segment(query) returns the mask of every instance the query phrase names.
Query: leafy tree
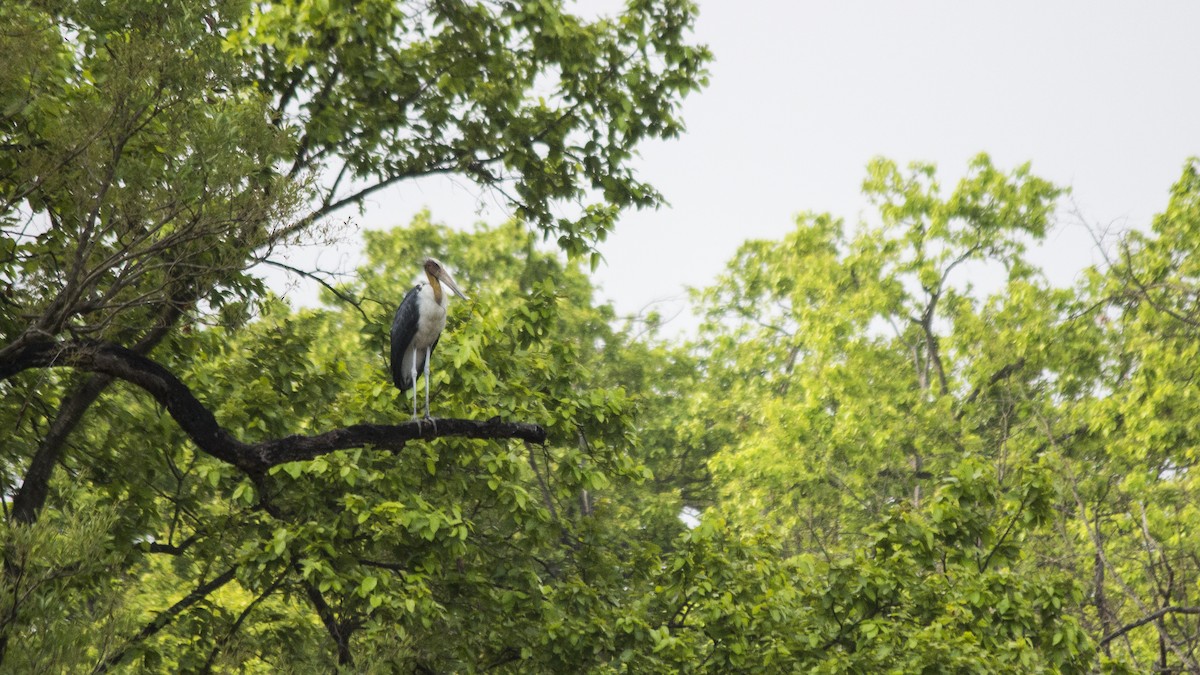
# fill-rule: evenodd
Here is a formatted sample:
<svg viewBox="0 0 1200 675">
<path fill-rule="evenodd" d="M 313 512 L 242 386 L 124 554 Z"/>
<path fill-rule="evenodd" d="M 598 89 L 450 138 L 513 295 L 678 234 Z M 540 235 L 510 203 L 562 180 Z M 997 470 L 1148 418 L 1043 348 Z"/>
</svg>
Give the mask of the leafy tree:
<svg viewBox="0 0 1200 675">
<path fill-rule="evenodd" d="M 637 179 L 628 163 L 636 146 L 645 139 L 676 136 L 684 129 L 676 111 L 680 97 L 703 84 L 708 51 L 686 43 L 696 8 L 684 0 L 635 0 L 618 17 L 589 20 L 570 14 L 559 2 L 430 2 L 302 0 L 254 5 L 237 30 L 228 33 L 226 46 L 250 61 L 255 85 L 269 94 L 275 114 L 299 127 L 300 139 L 289 175 L 321 169 L 328 177 L 313 217 L 324 215 L 398 181 L 425 175 L 455 173 L 498 192 L 516 208 L 516 215 L 557 236 L 559 245 L 572 254 L 589 253 L 623 208 L 652 206 L 662 200 L 655 190 Z M 559 204 L 578 206 L 572 216 L 555 215 Z"/>
<path fill-rule="evenodd" d="M 634 176 L 626 161 L 640 140 L 678 134 L 677 99 L 703 82 L 707 51 L 685 43 L 695 8 L 677 1 L 635 3 L 617 18 L 584 21 L 551 2 L 524 5 L 367 3 L 254 3 L 220 0 L 202 4 L 127 1 L 102 4 L 83 2 L 18 3 L 4 10 L 3 163 L 0 167 L 6 309 L 0 358 L 7 373 L 32 342 L 62 335 L 102 339 L 148 352 L 183 315 L 262 291 L 242 270 L 331 214 L 401 180 L 436 174 L 458 174 L 509 197 L 519 213 L 573 253 L 587 253 L 624 207 L 655 205 L 660 196 Z M 19 520 L 32 521 L 63 440 L 109 380 L 93 377 L 67 395 L 24 484 Z M 593 199 L 572 216 L 552 216 L 559 205 Z"/>
<path fill-rule="evenodd" d="M 1067 506 L 1074 517 L 1072 548 L 1077 576 L 1090 580 L 1088 618 L 1105 654 L 1135 670 L 1170 669 L 1193 671 L 1200 668 L 1200 605 L 1195 590 L 1200 579 L 1194 500 L 1196 381 L 1195 357 L 1199 348 L 1196 255 L 1200 240 L 1200 185 L 1197 160 L 1190 161 L 1171 191 L 1171 200 L 1147 232 L 1132 232 L 1114 244 L 1106 270 L 1095 272 L 1087 279 L 1088 320 L 1097 335 L 1095 343 L 1077 348 L 1075 359 L 1089 363 L 1096 376 L 1086 381 L 1075 405 L 1065 406 L 1047 423 L 1046 436 L 1067 456 L 1064 477 L 1072 493 Z"/>
<path fill-rule="evenodd" d="M 666 642 L 681 659 L 674 665 L 707 672 L 988 672 L 1086 672 L 1091 662 L 1092 645 L 1067 607 L 1081 595 L 1078 585 L 1066 575 L 1048 577 L 1013 573 L 1027 555 L 1017 543 L 1052 513 L 1054 486 L 1046 466 L 1030 469 L 1021 503 L 999 504 L 995 477 L 985 462 L 965 461 L 938 484 L 920 509 L 905 503 L 888 508 L 865 532 L 863 544 L 846 553 L 825 551 L 786 556 L 769 538 L 736 536 L 718 519 L 708 519 L 685 537 L 687 543 L 673 559 L 659 595 L 675 612 L 668 626 L 676 629 Z M 1015 512 L 1008 522 L 991 518 L 998 506 Z"/>
<path fill-rule="evenodd" d="M 322 454 L 308 461 L 282 462 L 263 472 L 247 471 L 188 442 L 192 438 L 134 388 L 103 398 L 80 430 L 88 452 L 79 456 L 71 483 L 56 490 L 69 513 L 82 498 L 122 507 L 104 509 L 106 537 L 93 549 L 66 550 L 39 562 L 57 582 L 35 591 L 42 597 L 93 594 L 104 611 L 79 630 L 80 606 L 69 602 L 50 612 L 15 603 L 6 629 L 19 635 L 35 629 L 50 643 L 70 630 L 85 649 L 63 654 L 24 640 L 10 648 L 9 664 L 50 662 L 70 668 L 134 663 L 154 669 L 309 668 L 354 663 L 359 667 L 458 669 L 505 663 L 522 670 L 582 658 L 578 637 L 586 627 L 609 629 L 613 600 L 645 586 L 655 553 L 683 530 L 675 507 L 616 498 L 615 489 L 637 493 L 647 473 L 633 451 L 631 416 L 636 405 L 606 356 L 619 355 L 626 337 L 610 329 L 611 309 L 591 305 L 592 288 L 580 271 L 539 250 L 518 225 L 472 234 L 451 234 L 421 218 L 406 229 L 367 235 L 367 262 L 354 286 L 338 292 L 366 298 L 361 307 L 293 312 L 275 301 L 264 305 L 261 318 L 238 328 L 216 326 L 170 337 L 165 365 L 194 387 L 223 427 L 240 429 L 245 444 L 336 426 L 390 422 L 406 408 L 405 397 L 385 380 L 386 326 L 414 269 L 395 261 L 419 260 L 419 251 L 438 250 L 465 264 L 460 278 L 477 300 L 456 307 L 433 369 L 435 404 L 440 416 L 539 420 L 549 434 L 543 445 L 441 440 Z M 62 575 L 79 553 L 106 565 L 90 576 Z M 620 371 L 644 357 L 636 349 Z M 147 430 L 160 441 L 147 447 Z"/>
<path fill-rule="evenodd" d="M 1103 667 L 1117 671 L 1195 669 L 1197 638 L 1192 508 L 1190 412 L 1194 395 L 1195 308 L 1196 166 L 1190 163 L 1151 232 L 1123 238 L 1106 266 L 1090 269 L 1075 289 L 1052 289 L 1022 255 L 1025 244 L 1044 237 L 1059 190 L 1021 169 L 1005 175 L 980 156 L 949 197 L 943 197 L 931 166 L 915 165 L 905 174 L 885 160 L 873 164 L 863 189 L 879 204 L 880 222 L 851 231 L 829 215 L 806 215 L 783 242 L 747 242 L 718 284 L 696 296 L 709 318 L 696 356 L 709 365 L 699 399 L 723 441 L 709 462 L 721 497 L 717 507 L 736 522 L 768 524 L 785 538 L 785 553 L 802 560 L 814 555 L 861 570 L 881 522 L 893 522 L 896 504 L 906 502 L 939 522 L 945 480 L 969 467 L 987 466 L 992 476 L 975 501 L 989 523 L 1008 523 L 1009 530 L 956 543 L 1005 551 L 1007 576 L 1032 585 L 1013 597 L 1025 602 L 1039 596 L 1062 604 L 1088 637 L 1053 635 L 1051 648 L 1071 638 L 1066 662 L 1054 656 L 1044 667 L 1081 666 L 1095 644 Z M 926 605 L 910 594 L 899 604 L 908 615 Z M 1030 521 L 1031 494 L 1051 503 Z M 985 273 L 999 280 L 991 285 L 974 284 Z M 967 533 L 979 526 L 957 523 Z"/>
<path fill-rule="evenodd" d="M 1150 232 L 1129 234 L 1072 289 L 1052 288 L 1024 255 L 1051 227 L 1061 190 L 1021 167 L 1005 173 L 980 155 L 952 190 L 943 191 L 932 166 L 872 162 L 864 188 L 879 217 L 854 229 L 828 214 L 805 214 L 782 242 L 747 241 L 715 287 L 695 293 L 706 322 L 695 345 L 670 345 L 597 303 L 581 262 L 624 209 L 660 201 L 627 165 L 638 141 L 679 134 L 678 99 L 703 81 L 707 51 L 686 43 L 695 8 L 682 0 L 633 1 L 619 16 L 585 21 L 557 3 L 380 2 L 209 0 L 203 3 L 51 0 L 0 6 L 0 370 L 3 500 L 0 660 L 6 670 L 610 672 L 1140 672 L 1198 671 L 1200 554 L 1194 499 L 1200 164 L 1190 163 Z M 507 200 L 519 218 L 501 227 L 454 233 L 420 215 L 408 228 L 366 234 L 366 263 L 350 283 L 328 287 L 323 309 L 293 310 L 268 295 L 247 269 L 296 237 L 320 235 L 332 215 L 397 181 L 454 173 Z M 455 264 L 475 299 L 455 305 L 432 369 L 437 424 L 398 424 L 409 404 L 385 379 L 386 326 L 420 259 L 431 250 Z M 692 529 L 677 517 L 686 506 L 704 514 Z M 569 261 L 538 246 L 550 236 Z"/>
<path fill-rule="evenodd" d="M 1000 430 L 977 424 L 970 414 L 987 407 L 1014 375 L 1038 372 L 1023 365 L 1030 357 L 995 340 L 998 325 L 980 323 L 974 315 L 987 307 L 972 298 L 966 271 L 991 265 L 1005 275 L 1005 294 L 1037 292 L 1037 282 L 1021 255 L 1027 237 L 1043 235 L 1058 190 L 1022 168 L 1006 176 L 981 155 L 951 195 L 942 199 L 932 166 L 917 165 L 906 175 L 888 161 L 873 163 L 864 190 L 880 207 L 882 224 L 849 234 L 841 221 L 827 215 L 802 215 L 796 230 L 782 242 L 747 242 L 717 285 L 697 296 L 708 317 L 702 346 L 710 366 L 710 418 L 724 421 L 730 443 L 712 461 L 723 485 L 738 497 L 731 505 L 777 517 L 802 548 L 831 544 L 845 534 L 854 536 L 898 498 L 920 503 L 923 487 L 966 454 L 982 451 Z M 964 325 L 988 330 L 989 353 L 953 340 Z M 999 352 L 981 363 L 980 355 Z"/>
<path fill-rule="evenodd" d="M 191 419 L 189 431 L 212 442 L 202 448 L 250 474 L 266 469 L 261 450 L 217 429 L 215 418 L 174 377 L 143 357 L 184 325 L 212 319 L 231 329 L 246 320 L 248 301 L 262 295 L 261 283 L 245 271 L 280 245 L 321 231 L 331 215 L 398 181 L 440 174 L 463 176 L 506 199 L 527 222 L 574 255 L 587 254 L 624 208 L 655 205 L 661 199 L 627 164 L 639 141 L 679 134 L 678 100 L 704 82 L 707 50 L 687 43 L 695 8 L 678 0 L 634 2 L 616 17 L 588 20 L 572 15 L 558 3 L 263 3 L 238 0 L 175 2 L 10 2 L 0 9 L 0 283 L 0 391 L 4 392 L 3 425 L 16 430 L 2 459 L 5 491 L 13 494 L 10 526 L 33 527 L 48 501 L 57 466 L 73 470 L 94 452 L 102 474 L 120 474 L 129 460 L 102 436 L 79 437 L 86 412 L 100 406 L 116 425 L 124 411 L 98 401 L 115 377 L 149 388 L 177 419 Z M 16 544 L 5 549 L 7 601 L 0 648 L 3 657 L 30 592 L 28 573 L 44 562 L 61 572 L 73 564 L 34 560 Z M 63 492 L 51 508 L 65 512 L 80 496 Z M 23 371 L 72 364 L 75 374 Z"/>
</svg>

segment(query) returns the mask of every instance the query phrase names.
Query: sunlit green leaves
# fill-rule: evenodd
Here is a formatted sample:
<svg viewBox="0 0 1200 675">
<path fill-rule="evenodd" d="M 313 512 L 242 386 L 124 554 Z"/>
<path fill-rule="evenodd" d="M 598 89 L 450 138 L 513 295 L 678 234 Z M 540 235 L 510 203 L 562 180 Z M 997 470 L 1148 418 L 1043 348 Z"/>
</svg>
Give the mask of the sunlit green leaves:
<svg viewBox="0 0 1200 675">
<path fill-rule="evenodd" d="M 1077 288 L 1053 289 L 1022 256 L 1027 246 L 1046 234 L 1059 190 L 1032 175 L 1027 166 L 1003 174 L 981 155 L 947 198 L 932 166 L 917 164 L 904 171 L 885 159 L 872 163 L 864 189 L 879 207 L 879 219 L 852 230 L 828 216 L 801 216 L 797 229 L 780 242 L 747 242 L 717 285 L 696 295 L 708 318 L 698 349 L 708 365 L 707 383 L 724 395 L 698 394 L 702 414 L 723 439 L 709 464 L 721 491 L 720 509 L 737 522 L 773 528 L 801 559 L 816 552 L 866 576 L 858 589 L 871 598 L 870 583 L 887 581 L 898 594 L 892 612 L 929 608 L 939 577 L 902 580 L 917 567 L 974 569 L 978 577 L 937 591 L 938 604 L 954 596 L 942 620 L 924 616 L 929 640 L 891 644 L 888 626 L 864 618 L 854 655 L 875 651 L 890 664 L 928 648 L 945 664 L 963 656 L 963 668 L 1017 672 L 1078 668 L 1101 641 L 1115 670 L 1176 663 L 1193 668 L 1197 632 L 1186 622 L 1143 629 L 1152 610 L 1192 602 L 1195 579 L 1191 469 L 1197 444 L 1189 422 L 1196 409 L 1196 273 L 1197 171 L 1189 164 L 1151 234 L 1134 233 L 1115 244 L 1108 267 L 1085 271 Z M 951 625 L 984 607 L 1020 632 L 976 654 Z M 1029 641 L 1030 617 L 1044 611 L 1074 619 Z M 870 550 L 899 555 L 896 568 L 878 565 Z M 991 624 L 967 628 L 974 637 L 997 631 Z M 1008 590 L 972 585 L 991 576 Z M 1063 574 L 1044 585 L 1049 569 Z M 847 657 L 830 670 L 851 668 Z"/>
</svg>

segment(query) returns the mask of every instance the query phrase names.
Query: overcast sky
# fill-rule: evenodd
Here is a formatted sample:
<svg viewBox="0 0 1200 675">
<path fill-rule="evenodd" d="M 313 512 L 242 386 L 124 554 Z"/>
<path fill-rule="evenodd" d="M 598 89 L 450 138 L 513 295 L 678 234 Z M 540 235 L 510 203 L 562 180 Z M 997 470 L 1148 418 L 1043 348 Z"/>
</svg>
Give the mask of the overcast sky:
<svg viewBox="0 0 1200 675">
<path fill-rule="evenodd" d="M 1142 226 L 1165 205 L 1169 189 L 1187 158 L 1200 152 L 1200 2 L 1074 2 L 844 1 L 833 2 L 700 0 L 696 39 L 709 45 L 715 55 L 709 87 L 687 98 L 682 108 L 689 129 L 682 138 L 641 148 L 640 175 L 663 192 L 671 204 L 659 210 L 627 214 L 601 250 L 607 261 L 594 276 L 620 313 L 633 313 L 658 300 L 665 315 L 681 304 L 684 287 L 709 284 L 745 238 L 782 238 L 800 211 L 828 211 L 855 223 L 868 207 L 859 190 L 868 160 L 880 154 L 903 164 L 915 160 L 936 162 L 943 186 L 951 187 L 975 153 L 986 151 L 1003 170 L 1031 160 L 1034 173 L 1073 190 L 1073 198 L 1091 223 Z M 428 206 L 435 220 L 457 226 L 504 220 L 507 213 L 486 203 L 467 184 L 436 181 L 405 186 L 373 200 L 357 223 L 366 228 L 406 224 L 415 212 Z M 1063 283 L 1092 258 L 1088 236 L 1078 227 L 1067 227 L 1053 237 L 1042 257 L 1052 278 Z M 354 263 L 350 253 L 330 250 L 321 255 L 322 265 Z M 612 1 L 587 0 L 576 5 L 583 11 L 603 11 Z"/>
</svg>

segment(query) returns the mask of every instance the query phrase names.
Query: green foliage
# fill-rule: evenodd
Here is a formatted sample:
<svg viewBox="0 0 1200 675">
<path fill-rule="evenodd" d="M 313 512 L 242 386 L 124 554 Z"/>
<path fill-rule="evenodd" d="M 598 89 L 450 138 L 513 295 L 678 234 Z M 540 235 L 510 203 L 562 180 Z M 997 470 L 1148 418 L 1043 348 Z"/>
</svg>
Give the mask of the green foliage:
<svg viewBox="0 0 1200 675">
<path fill-rule="evenodd" d="M 640 597 L 632 584 L 620 603 L 587 607 L 588 621 L 550 627 L 545 645 L 534 652 L 555 654 L 543 670 L 552 673 L 593 662 L 599 672 L 929 672 L 1086 672 L 1093 659 L 1092 643 L 1068 608 L 1080 600 L 1080 587 L 1063 574 L 1028 576 L 1013 571 L 1029 555 L 1012 541 L 1023 541 L 1030 531 L 1051 515 L 1051 475 L 1044 467 L 1031 472 L 1024 500 L 998 504 L 995 499 L 996 483 L 985 463 L 972 460 L 941 483 L 925 507 L 893 506 L 866 532 L 867 544 L 846 556 L 811 554 L 786 557 L 770 535 L 749 534 L 712 515 L 678 538 L 671 553 L 654 566 Z M 998 508 L 1007 514 L 1002 520 L 992 518 Z"/>
<path fill-rule="evenodd" d="M 475 594 L 525 600 L 542 592 L 533 575 L 493 571 L 490 545 L 513 549 L 497 560 L 527 571 L 530 554 L 552 569 L 580 567 L 566 542 L 604 542 L 583 516 L 617 505 L 587 495 L 644 481 L 649 470 L 632 455 L 634 398 L 599 353 L 617 353 L 628 338 L 611 329 L 612 312 L 591 304 L 591 286 L 578 270 L 538 251 L 521 226 L 456 239 L 427 224 L 370 241 L 376 249 L 425 255 L 431 243 L 449 260 L 472 263 L 471 281 L 495 281 L 496 294 L 453 319 L 434 384 L 445 413 L 541 421 L 553 434 L 546 449 L 436 442 L 395 462 L 375 451 L 330 456 L 261 476 L 244 476 L 198 452 L 135 388 L 57 368 L 20 375 L 29 347 L 55 340 L 99 340 L 148 354 L 180 374 L 234 435 L 248 441 L 366 421 L 395 422 L 403 400 L 379 374 L 385 326 L 411 272 L 395 258 L 373 260 L 356 292 L 376 300 L 366 318 L 346 311 L 292 312 L 268 297 L 249 269 L 282 244 L 324 233 L 330 215 L 400 181 L 447 174 L 469 179 L 509 204 L 524 224 L 576 258 L 591 254 L 624 209 L 657 205 L 662 197 L 629 166 L 639 142 L 680 134 L 679 101 L 706 81 L 707 49 L 688 43 L 697 8 L 684 0 L 638 0 L 614 16 L 589 20 L 569 13 L 562 2 L 494 3 L 19 0 L 0 9 L 0 428 L 12 431 L 0 460 L 5 525 L 5 616 L 0 618 L 0 662 L 53 670 L 124 663 L 151 670 L 325 670 L 336 657 L 320 647 L 319 634 L 357 634 L 356 651 L 379 662 L 473 664 L 509 641 L 472 632 L 443 603 Z M 103 602 L 37 615 L 58 588 L 38 581 L 32 596 L 19 582 L 90 556 L 108 566 L 84 579 Z M 83 553 L 34 546 L 41 521 L 95 505 L 119 504 L 109 522 L 71 525 Z M 621 518 L 666 537 L 678 531 L 677 498 L 643 490 Z M 66 617 L 97 628 L 53 644 Z M 519 285 L 503 287 L 510 265 L 523 259 Z M 641 348 L 619 368 L 642 368 L 651 357 Z M 436 629 L 472 638 L 443 645 Z M 55 645 L 90 644 L 67 659 Z M 443 484 L 441 478 L 468 464 L 473 470 Z M 91 537 L 107 531 L 105 556 Z M 411 651 L 417 635 L 434 653 Z"/>
<path fill-rule="evenodd" d="M 670 345 L 596 301 L 581 262 L 624 210 L 661 200 L 628 166 L 637 142 L 679 134 L 678 99 L 703 82 L 707 52 L 686 42 L 696 9 L 683 0 L 632 1 L 619 16 L 585 21 L 557 3 L 249 2 L 63 2 L 0 6 L 0 367 L 10 367 L 29 343 L 50 338 L 98 338 L 155 354 L 237 438 L 249 442 L 406 419 L 411 402 L 387 380 L 387 326 L 426 254 L 453 264 L 472 301 L 453 304 L 429 382 L 437 416 L 539 423 L 549 431 L 546 445 L 446 438 L 341 451 L 249 475 L 200 451 L 141 390 L 55 369 L 0 382 L 5 524 L 0 529 L 0 663 L 18 671 L 293 672 L 1130 672 L 1198 670 L 1200 553 L 1194 483 L 1200 312 L 1200 163 L 1190 162 L 1151 231 L 1127 236 L 1072 289 L 1052 288 L 1024 254 L 1048 234 L 1061 190 L 1021 167 L 1006 173 L 980 155 L 947 195 L 931 165 L 873 161 L 863 186 L 879 217 L 854 229 L 829 214 L 804 214 L 783 241 L 746 241 L 715 286 L 694 293 L 705 323 L 695 344 Z M 295 310 L 269 295 L 244 270 L 273 247 L 394 182 L 445 172 L 465 177 L 509 200 L 519 219 L 499 227 L 453 232 L 421 214 L 407 228 L 365 234 L 365 265 L 318 309 Z M 702 515 L 690 529 L 678 517 L 686 508 Z M 566 260 L 538 245 L 552 236 Z M 44 502 L 21 501 L 40 485 Z"/>
<path fill-rule="evenodd" d="M 297 187 L 262 172 L 289 149 L 289 134 L 267 122 L 268 101 L 246 90 L 236 96 L 219 94 L 234 89 L 241 76 L 238 62 L 221 53 L 221 39 L 198 19 L 204 15 L 234 16 L 244 7 L 241 2 L 147 3 L 131 0 L 117 3 L 58 3 L 45 7 L 10 2 L 0 14 L 0 52 L 6 65 L 0 78 L 0 143 L 5 150 L 0 159 L 0 276 L 5 282 L 6 309 L 0 327 L 7 348 L 32 334 L 69 332 L 93 338 L 133 342 L 160 318 L 163 306 L 191 303 L 215 285 L 246 293 L 258 290 L 258 282 L 240 274 L 251 251 L 273 240 L 297 204 Z"/>
<path fill-rule="evenodd" d="M 705 83 L 708 50 L 686 43 L 697 9 L 687 0 L 648 0 L 629 3 L 618 16 L 589 20 L 571 13 L 562 2 L 517 2 L 499 3 L 294 0 L 280 3 L 255 3 L 237 30 L 228 34 L 225 47 L 252 62 L 256 84 L 279 102 L 277 113 L 294 121 L 301 131 L 298 165 L 305 159 L 345 177 L 379 185 L 419 176 L 453 172 L 500 193 L 520 218 L 538 226 L 574 256 L 591 252 L 625 208 L 657 205 L 662 199 L 652 187 L 638 179 L 629 164 L 635 147 L 646 139 L 676 137 L 684 128 L 677 109 L 680 98 Z M 347 198 L 329 189 L 321 210 Z M 331 150 L 340 155 L 341 162 L 326 161 Z"/>
<path fill-rule="evenodd" d="M 65 333 L 147 348 L 196 307 L 236 312 L 239 302 L 262 293 L 261 284 L 243 272 L 275 247 L 328 226 L 321 219 L 399 181 L 450 173 L 473 180 L 511 204 L 517 214 L 573 256 L 590 254 L 624 208 L 654 206 L 662 199 L 628 164 L 639 142 L 680 134 L 679 100 L 704 82 L 708 50 L 687 43 L 696 8 L 684 0 L 636 1 L 615 17 L 584 21 L 557 3 L 254 2 L 249 0 L 147 2 L 143 0 L 22 2 L 0 9 L 0 277 L 6 310 L 0 317 L 0 358 L 12 357 L 29 342 Z"/>
<path fill-rule="evenodd" d="M 421 217 L 407 229 L 368 235 L 366 264 L 350 292 L 364 298 L 365 316 L 354 309 L 292 311 L 277 301 L 264 303 L 256 320 L 239 328 L 212 327 L 172 337 L 167 364 L 195 389 L 223 425 L 250 441 L 365 422 L 393 423 L 407 419 L 408 399 L 388 382 L 384 356 L 390 315 L 416 270 L 421 251 L 434 250 L 465 265 L 458 277 L 475 299 L 456 304 L 433 364 L 433 398 L 437 415 L 542 422 L 551 433 L 545 448 L 448 439 L 412 445 L 396 454 L 375 449 L 342 452 L 277 467 L 259 484 L 194 449 L 177 428 L 130 388 L 102 401 L 83 433 L 97 453 L 74 479 L 86 492 L 123 505 L 107 528 L 124 556 L 115 590 L 124 610 L 99 626 L 141 626 L 202 581 L 231 568 L 236 579 L 124 654 L 123 661 L 154 669 L 199 668 L 209 661 L 253 668 L 290 664 L 302 670 L 330 665 L 320 623 L 306 606 L 314 590 L 352 633 L 356 662 L 454 669 L 508 659 L 512 649 L 531 649 L 542 642 L 547 622 L 577 623 L 584 607 L 624 594 L 630 555 L 647 567 L 659 546 L 647 531 L 668 542 L 682 531 L 676 499 L 659 499 L 642 485 L 650 471 L 637 459 L 631 417 L 638 404 L 618 376 L 649 357 L 637 347 L 619 369 L 608 357 L 621 354 L 628 337 L 611 329 L 612 309 L 592 305 L 592 287 L 578 269 L 536 249 L 530 235 L 515 224 L 471 234 L 453 234 Z M 578 607 L 559 607 L 559 598 L 577 596 Z M 146 446 L 146 431 L 160 442 Z"/>
<path fill-rule="evenodd" d="M 942 200 L 931 167 L 918 164 L 906 177 L 890 162 L 874 162 L 865 189 L 880 206 L 883 225 L 847 234 L 842 222 L 827 215 L 802 215 L 796 230 L 781 243 L 747 242 L 716 287 L 696 296 L 709 318 L 703 344 L 719 396 L 711 396 L 707 417 L 722 421 L 732 442 L 711 463 L 729 493 L 739 495 L 732 507 L 777 518 L 806 547 L 825 537 L 855 536 L 889 504 L 907 495 L 919 501 L 920 483 L 951 468 L 963 454 L 986 448 L 991 430 L 974 418 L 1010 380 L 988 384 L 993 375 L 1011 364 L 1025 363 L 1021 373 L 1038 373 L 1027 350 L 1007 348 L 1003 332 L 1033 343 L 1059 326 L 1044 320 L 1036 333 L 1019 311 L 1001 321 L 979 315 L 996 311 L 972 297 L 970 284 L 961 281 L 969 267 L 998 269 L 1007 279 L 1000 296 L 1037 307 L 1070 301 L 1033 280 L 1020 255 L 1024 235 L 1040 233 L 1057 190 L 1021 169 L 1006 177 L 981 156 L 950 196 Z M 960 344 L 968 325 L 975 331 L 974 344 Z M 1018 468 L 1029 457 L 1017 455 L 1009 461 Z"/>
<path fill-rule="evenodd" d="M 257 483 L 196 450 L 131 389 L 105 400 L 83 433 L 100 450 L 75 478 L 82 494 L 124 504 L 110 521 L 109 618 L 94 621 L 96 632 L 124 637 L 93 657 L 149 669 L 309 670 L 334 666 L 328 622 L 347 632 L 356 669 L 557 672 L 583 667 L 601 672 L 971 670 L 983 672 L 1081 672 L 1095 664 L 1095 636 L 1087 628 L 1083 579 L 1067 564 L 1047 565 L 1041 554 L 1071 492 L 1058 478 L 1064 455 L 1024 446 L 1015 432 L 1002 463 L 988 445 L 998 392 L 970 393 L 957 380 L 991 376 L 955 365 L 952 393 L 938 396 L 934 378 L 894 377 L 905 361 L 889 351 L 867 307 L 902 307 L 912 301 L 903 281 L 878 272 L 904 256 L 864 237 L 837 244 L 837 221 L 819 217 L 784 251 L 815 277 L 775 277 L 812 312 L 832 312 L 794 367 L 763 384 L 727 373 L 744 365 L 732 355 L 697 370 L 698 358 L 670 348 L 632 342 L 607 307 L 592 304 L 592 287 L 578 268 L 540 250 L 517 224 L 456 234 L 421 216 L 406 229 L 366 234 L 366 263 L 343 293 L 363 298 L 362 307 L 295 311 L 271 300 L 242 328 L 216 326 L 172 337 L 169 365 L 199 392 L 221 422 L 251 440 L 408 417 L 409 399 L 386 380 L 386 326 L 424 250 L 461 263 L 457 275 L 474 299 L 455 303 L 433 363 L 433 399 L 437 415 L 537 421 L 551 431 L 546 447 L 451 439 L 412 444 L 396 453 L 368 447 L 279 466 Z M 964 343 L 1011 323 L 1013 335 L 1031 330 L 1032 306 L 1047 307 L 1036 286 L 1024 278 L 1012 280 L 1014 306 L 960 304 Z M 921 439 L 923 475 L 881 476 L 869 463 L 893 457 L 887 439 Z M 142 640 L 131 633 L 227 570 L 232 576 Z M 819 304 L 818 269 L 848 285 L 843 297 L 863 301 Z M 813 477 L 785 503 L 767 501 L 772 486 L 802 470 Z M 808 417 L 811 443 L 831 455 L 814 454 L 775 427 Z M 699 526 L 688 531 L 676 516 L 683 505 L 709 506 Z M 771 267 L 759 265 L 760 280 L 726 287 L 770 289 Z M 708 481 L 703 453 L 711 448 L 717 491 L 693 486 Z M 844 368 L 880 361 L 864 385 Z M 710 378 L 741 389 L 719 399 Z M 852 409 L 856 424 L 820 421 Z M 846 264 L 839 249 L 853 245 L 865 252 Z M 14 659 L 50 658 L 33 645 Z M 891 399 L 897 412 L 865 416 Z M 943 439 L 955 429 L 970 450 Z M 162 440 L 151 448 L 140 441 L 149 430 Z M 706 418 L 719 403 L 735 412 Z M 806 377 L 825 378 L 820 392 Z"/>
<path fill-rule="evenodd" d="M 1030 174 L 1026 166 L 1005 175 L 980 156 L 951 194 L 943 199 L 932 166 L 914 165 L 906 174 L 882 159 L 872 164 L 864 189 L 879 207 L 881 224 L 850 230 L 829 215 L 806 215 L 782 242 L 747 242 L 717 285 L 696 295 L 708 318 L 696 353 L 709 367 L 696 399 L 721 443 L 709 462 L 720 496 L 717 507 L 734 522 L 771 527 L 794 560 L 820 559 L 852 570 L 863 590 L 898 575 L 878 554 L 881 536 L 919 537 L 910 514 L 927 513 L 934 542 L 941 536 L 949 547 L 934 569 L 978 565 L 981 551 L 990 551 L 969 581 L 953 584 L 962 607 L 1002 608 L 987 634 L 1007 633 L 1009 642 L 964 652 L 962 663 L 938 650 L 957 642 L 943 633 L 924 643 L 906 635 L 907 672 L 928 667 L 1016 671 L 1097 668 L 1139 673 L 1150 667 L 1194 669 L 1200 633 L 1195 627 L 1197 570 L 1192 501 L 1195 401 L 1198 187 L 1196 164 L 1191 162 L 1150 234 L 1134 233 L 1120 241 L 1107 268 L 1089 270 L 1077 289 L 1051 289 L 1024 257 L 1025 247 L 1045 235 L 1059 190 Z M 936 628 L 946 595 L 918 572 L 930 561 L 905 550 L 898 580 L 900 616 Z M 897 649 L 888 630 L 862 619 L 869 636 L 852 650 Z M 949 495 L 969 485 L 974 512 L 950 508 Z M 1050 621 L 1028 620 L 1051 607 Z M 845 660 L 834 670 L 858 667 Z M 868 670 L 894 667 L 874 662 Z"/>
<path fill-rule="evenodd" d="M 5 667 L 13 672 L 64 672 L 90 669 L 104 645 L 136 628 L 130 620 L 120 618 L 125 603 L 118 582 L 128 552 L 109 533 L 117 514 L 113 504 L 99 495 L 80 492 L 66 509 L 49 514 L 32 527 L 0 529 L 0 543 L 8 559 L 23 570 L 17 578 L 6 575 L 0 585 L 0 614 L 5 632 L 21 634 L 23 645 L 6 659 Z"/>
</svg>

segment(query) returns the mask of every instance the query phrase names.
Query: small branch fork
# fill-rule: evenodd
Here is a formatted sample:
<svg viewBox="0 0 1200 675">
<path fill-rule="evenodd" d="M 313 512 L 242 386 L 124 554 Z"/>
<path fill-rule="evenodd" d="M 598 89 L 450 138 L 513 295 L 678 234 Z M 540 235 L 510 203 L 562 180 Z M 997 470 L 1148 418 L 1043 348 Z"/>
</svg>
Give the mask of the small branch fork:
<svg viewBox="0 0 1200 675">
<path fill-rule="evenodd" d="M 123 347 L 101 342 L 47 340 L 26 345 L 17 352 L 0 361 L 0 382 L 33 368 L 68 367 L 122 379 L 143 389 L 162 405 L 201 451 L 253 475 L 261 475 L 272 467 L 286 462 L 308 460 L 338 450 L 370 445 L 395 451 L 401 449 L 410 440 L 455 437 L 486 439 L 518 439 L 540 444 L 546 441 L 545 429 L 535 424 L 500 421 L 499 417 L 483 421 L 463 419 L 438 419 L 436 425 L 416 421 L 395 425 L 359 424 L 314 435 L 295 435 L 253 443 L 242 442 L 219 424 L 213 415 L 176 376 L 155 361 Z"/>
</svg>

